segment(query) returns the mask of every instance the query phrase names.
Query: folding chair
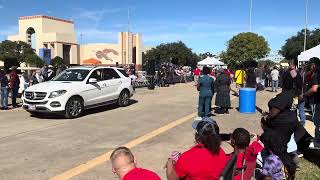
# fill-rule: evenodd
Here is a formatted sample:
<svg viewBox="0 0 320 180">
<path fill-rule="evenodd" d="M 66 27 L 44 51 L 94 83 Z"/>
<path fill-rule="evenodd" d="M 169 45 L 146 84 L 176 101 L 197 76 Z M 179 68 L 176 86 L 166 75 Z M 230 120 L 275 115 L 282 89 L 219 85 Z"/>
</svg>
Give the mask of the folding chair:
<svg viewBox="0 0 320 180">
<path fill-rule="evenodd" d="M 233 180 L 234 178 L 234 173 L 236 169 L 236 163 L 238 154 L 236 151 L 232 156 L 231 158 L 224 169 L 221 175 L 220 176 L 219 180 Z"/>
</svg>

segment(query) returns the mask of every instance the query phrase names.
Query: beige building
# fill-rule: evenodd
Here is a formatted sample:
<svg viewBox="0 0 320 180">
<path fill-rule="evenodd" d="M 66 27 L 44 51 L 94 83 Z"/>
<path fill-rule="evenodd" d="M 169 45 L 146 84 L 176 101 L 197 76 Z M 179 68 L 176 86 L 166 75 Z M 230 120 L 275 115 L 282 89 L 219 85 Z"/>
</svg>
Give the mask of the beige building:
<svg viewBox="0 0 320 180">
<path fill-rule="evenodd" d="M 58 56 L 63 58 L 66 64 L 83 64 L 83 61 L 89 59 L 96 59 L 105 65 L 113 65 L 117 62 L 122 65 L 135 63 L 138 70 L 142 70 L 142 45 L 141 36 L 138 34 L 124 32 L 120 32 L 118 36 L 119 40 L 117 44 L 98 43 L 79 45 L 78 43 L 73 21 L 52 17 L 41 15 L 37 15 L 35 16 L 27 16 L 19 18 L 19 34 L 8 37 L 8 40 L 15 41 L 24 41 L 31 44 L 31 45 L 39 55 L 41 48 L 50 49 L 51 51 L 51 58 Z"/>
</svg>

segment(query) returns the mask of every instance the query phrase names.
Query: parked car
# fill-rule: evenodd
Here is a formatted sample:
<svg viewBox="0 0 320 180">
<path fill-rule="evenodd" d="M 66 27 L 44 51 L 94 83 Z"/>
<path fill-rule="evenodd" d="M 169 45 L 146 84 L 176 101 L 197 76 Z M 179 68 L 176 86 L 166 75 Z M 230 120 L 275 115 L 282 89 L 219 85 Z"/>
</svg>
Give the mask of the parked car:
<svg viewBox="0 0 320 180">
<path fill-rule="evenodd" d="M 62 114 L 67 118 L 77 118 L 86 110 L 92 108 L 117 103 L 120 107 L 129 105 L 129 99 L 133 94 L 133 87 L 130 79 L 127 75 L 124 69 L 112 67 L 85 67 L 74 67 L 67 69 L 50 81 L 37 84 L 27 88 L 24 93 L 22 98 L 23 102 L 23 108 L 32 114 L 36 115 L 40 113 L 58 113 Z"/>
</svg>

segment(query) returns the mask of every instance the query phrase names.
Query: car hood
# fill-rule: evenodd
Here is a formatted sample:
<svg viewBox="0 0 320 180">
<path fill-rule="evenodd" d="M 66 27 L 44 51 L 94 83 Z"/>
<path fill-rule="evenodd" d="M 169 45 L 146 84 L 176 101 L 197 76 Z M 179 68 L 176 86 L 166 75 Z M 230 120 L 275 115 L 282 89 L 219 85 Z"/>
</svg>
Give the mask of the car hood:
<svg viewBox="0 0 320 180">
<path fill-rule="evenodd" d="M 82 82 L 76 82 L 58 81 L 49 81 L 41 83 L 28 87 L 26 90 L 27 91 L 46 92 L 51 92 L 59 90 L 66 90 L 73 89 L 80 86 L 78 85 Z"/>
</svg>

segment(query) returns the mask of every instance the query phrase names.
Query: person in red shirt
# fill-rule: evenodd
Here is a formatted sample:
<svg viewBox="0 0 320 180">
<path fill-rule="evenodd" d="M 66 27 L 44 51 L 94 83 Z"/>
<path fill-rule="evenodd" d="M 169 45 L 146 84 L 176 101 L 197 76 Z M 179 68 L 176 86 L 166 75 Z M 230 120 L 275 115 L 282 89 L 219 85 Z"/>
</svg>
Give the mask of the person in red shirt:
<svg viewBox="0 0 320 180">
<path fill-rule="evenodd" d="M 234 152 L 238 152 L 236 163 L 236 170 L 234 176 L 234 180 L 249 179 L 251 179 L 253 175 L 256 164 L 257 156 L 263 149 L 264 148 L 263 143 L 259 141 L 258 137 L 255 137 L 254 141 L 250 144 L 250 134 L 246 129 L 242 128 L 238 128 L 236 129 L 235 129 L 231 136 L 231 144 L 234 148 Z M 233 153 L 229 156 L 232 157 Z"/>
<path fill-rule="evenodd" d="M 199 121 L 194 121 L 193 128 L 196 129 L 195 139 L 197 144 L 189 150 L 185 152 L 180 156 L 176 162 L 170 158 L 167 163 L 167 180 L 177 180 L 181 179 L 188 180 L 218 180 L 228 160 L 224 151 L 220 148 L 221 140 L 219 134 L 219 128 L 216 122 L 211 119 L 206 117 Z"/>
<path fill-rule="evenodd" d="M 125 147 L 117 147 L 112 153 L 110 158 L 112 165 L 112 173 L 117 174 L 120 180 L 161 180 L 161 178 L 155 173 L 151 171 L 146 169 L 138 168 L 137 165 L 135 158 L 129 148 Z"/>
<path fill-rule="evenodd" d="M 197 67 L 194 71 L 194 76 L 195 86 L 197 86 L 201 72 L 199 68 Z"/>
<path fill-rule="evenodd" d="M 9 88 L 10 86 L 12 97 L 11 95 L 12 100 L 12 104 L 13 108 L 17 108 L 17 103 L 16 101 L 18 94 L 20 82 L 20 80 L 16 70 L 17 70 L 17 67 L 13 66 L 11 69 L 13 70 L 10 73 L 10 79 Z"/>
</svg>

